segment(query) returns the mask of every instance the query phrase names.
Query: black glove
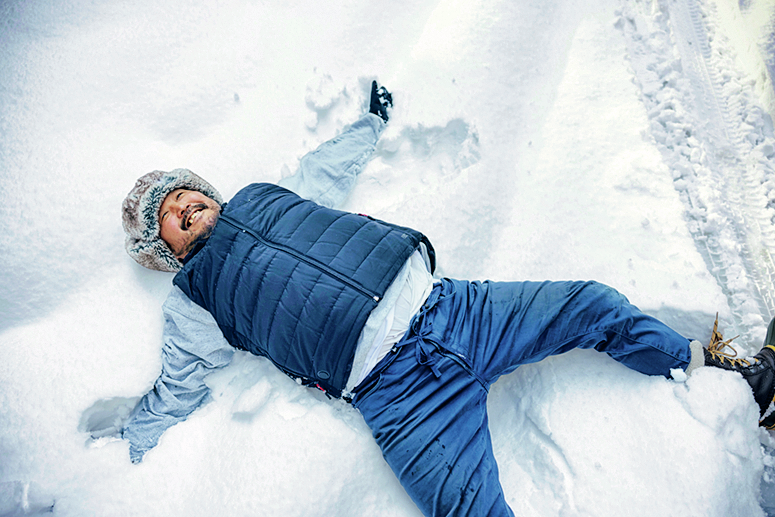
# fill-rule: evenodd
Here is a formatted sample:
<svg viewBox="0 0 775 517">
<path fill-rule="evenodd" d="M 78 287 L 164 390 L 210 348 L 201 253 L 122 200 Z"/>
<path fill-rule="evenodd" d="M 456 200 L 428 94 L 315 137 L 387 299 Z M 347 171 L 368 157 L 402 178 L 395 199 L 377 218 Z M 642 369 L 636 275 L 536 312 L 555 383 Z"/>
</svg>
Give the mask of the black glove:
<svg viewBox="0 0 775 517">
<path fill-rule="evenodd" d="M 392 96 L 388 90 L 384 86 L 378 87 L 377 81 L 373 81 L 371 91 L 370 107 L 369 112 L 379 116 L 386 122 L 388 122 L 388 118 L 387 108 L 392 107 Z"/>
</svg>

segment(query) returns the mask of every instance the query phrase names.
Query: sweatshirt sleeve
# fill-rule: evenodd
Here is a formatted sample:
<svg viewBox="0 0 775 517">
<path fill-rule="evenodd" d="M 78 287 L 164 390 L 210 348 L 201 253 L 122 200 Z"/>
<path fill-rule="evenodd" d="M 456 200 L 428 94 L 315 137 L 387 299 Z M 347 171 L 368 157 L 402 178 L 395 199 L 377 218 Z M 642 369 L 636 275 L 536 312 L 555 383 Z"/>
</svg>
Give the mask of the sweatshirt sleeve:
<svg viewBox="0 0 775 517">
<path fill-rule="evenodd" d="M 294 174 L 279 181 L 279 185 L 292 191 L 302 197 L 331 208 L 338 206 L 346 199 L 353 187 L 357 177 L 372 155 L 376 147 L 376 143 L 385 127 L 385 122 L 378 116 L 368 113 L 338 136 L 324 143 L 301 159 L 298 171 Z"/>
<path fill-rule="evenodd" d="M 133 463 L 139 463 L 145 453 L 156 445 L 163 432 L 173 425 L 186 419 L 188 415 L 206 401 L 209 396 L 209 390 L 204 381 L 205 377 L 217 369 L 225 367 L 230 363 L 234 350 L 228 343 L 210 313 L 194 303 L 178 287 L 174 287 L 163 306 L 164 320 L 162 359 L 162 371 L 151 390 L 140 400 L 123 431 L 122 437 L 130 442 L 130 457 Z"/>
</svg>

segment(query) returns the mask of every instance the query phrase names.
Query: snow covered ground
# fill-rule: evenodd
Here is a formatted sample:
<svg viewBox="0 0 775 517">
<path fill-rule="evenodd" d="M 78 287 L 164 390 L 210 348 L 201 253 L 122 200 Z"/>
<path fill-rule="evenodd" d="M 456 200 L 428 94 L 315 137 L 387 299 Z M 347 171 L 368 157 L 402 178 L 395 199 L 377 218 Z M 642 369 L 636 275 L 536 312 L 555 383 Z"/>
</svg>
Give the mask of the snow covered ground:
<svg viewBox="0 0 775 517">
<path fill-rule="evenodd" d="M 364 109 L 368 84 L 376 77 L 393 91 L 396 108 L 378 149 L 345 208 L 423 230 L 437 246 L 443 276 L 475 279 L 595 279 L 609 284 L 686 335 L 707 341 L 716 311 L 727 336 L 738 335 L 743 352 L 756 352 L 775 308 L 773 127 L 775 95 L 767 70 L 772 64 L 774 0 L 507 0 L 283 1 L 230 0 L 189 2 L 9 0 L 0 4 L 0 255 L 0 517 L 50 511 L 59 516 L 419 516 L 389 470 L 357 411 L 297 386 L 263 360 L 240 353 L 229 368 L 210 377 L 214 400 L 168 432 L 140 465 L 131 465 L 123 441 L 94 448 L 79 427 L 83 414 L 99 400 L 140 396 L 150 388 L 160 368 L 161 306 L 172 276 L 143 270 L 124 254 L 119 205 L 139 175 L 155 169 L 190 168 L 210 180 L 228 198 L 249 181 L 275 181 L 294 170 L 298 158 L 354 121 Z M 756 427 L 757 411 L 744 380 L 735 375 L 703 369 L 683 383 L 642 376 L 599 354 L 585 350 L 521 368 L 497 383 L 490 394 L 491 428 L 507 499 L 518 516 L 761 516 L 775 505 L 775 438 Z"/>
</svg>

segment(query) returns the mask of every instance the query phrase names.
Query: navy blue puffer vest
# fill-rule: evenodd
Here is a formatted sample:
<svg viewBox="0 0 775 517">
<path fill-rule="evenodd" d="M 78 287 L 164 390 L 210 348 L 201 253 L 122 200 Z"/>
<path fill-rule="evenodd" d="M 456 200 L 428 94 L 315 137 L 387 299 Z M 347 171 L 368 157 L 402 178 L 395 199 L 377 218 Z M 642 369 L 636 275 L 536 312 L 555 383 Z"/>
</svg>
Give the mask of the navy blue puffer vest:
<svg viewBox="0 0 775 517">
<path fill-rule="evenodd" d="M 252 184 L 240 191 L 224 208 L 220 218 L 206 244 L 186 264 L 173 281 L 189 298 L 212 314 L 230 345 L 269 358 L 278 368 L 307 385 L 316 385 L 333 396 L 340 396 L 350 373 L 359 335 L 368 317 L 412 252 L 425 242 L 433 265 L 433 250 L 427 239 L 419 232 L 358 215 L 325 208 L 272 184 Z"/>
</svg>

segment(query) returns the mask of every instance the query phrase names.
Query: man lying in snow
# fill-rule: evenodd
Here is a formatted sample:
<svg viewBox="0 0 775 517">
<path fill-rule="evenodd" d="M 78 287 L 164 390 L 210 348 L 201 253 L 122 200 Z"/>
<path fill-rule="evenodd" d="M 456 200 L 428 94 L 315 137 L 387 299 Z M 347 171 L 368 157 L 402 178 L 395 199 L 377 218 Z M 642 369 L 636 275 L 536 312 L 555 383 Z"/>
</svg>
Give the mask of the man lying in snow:
<svg viewBox="0 0 775 517">
<path fill-rule="evenodd" d="M 737 359 L 715 327 L 709 348 L 683 337 L 661 322 L 640 312 L 615 290 L 595 282 L 473 282 L 433 277 L 435 255 L 431 243 L 421 232 L 332 208 L 346 198 L 385 126 L 392 101 L 389 91 L 372 83 L 370 111 L 346 131 L 303 158 L 297 173 L 277 184 L 249 184 L 225 204 L 217 190 L 190 170 L 154 171 L 140 178 L 122 205 L 127 252 L 144 267 L 177 273 L 163 309 L 165 317 L 162 373 L 152 389 L 138 404 L 121 434 L 130 444 L 131 461 L 138 463 L 166 429 L 187 417 L 207 397 L 206 375 L 229 364 L 235 347 L 264 357 L 299 382 L 350 402 L 362 413 L 388 463 L 425 515 L 511 515 L 500 485 L 487 424 L 486 400 L 490 384 L 519 366 L 576 348 L 593 348 L 644 374 L 670 376 L 673 368 L 688 372 L 706 364 L 740 372 L 751 386 L 765 426 L 775 426 L 775 414 L 769 408 L 775 394 L 775 332 L 771 323 L 764 349 L 755 358 Z"/>
</svg>

